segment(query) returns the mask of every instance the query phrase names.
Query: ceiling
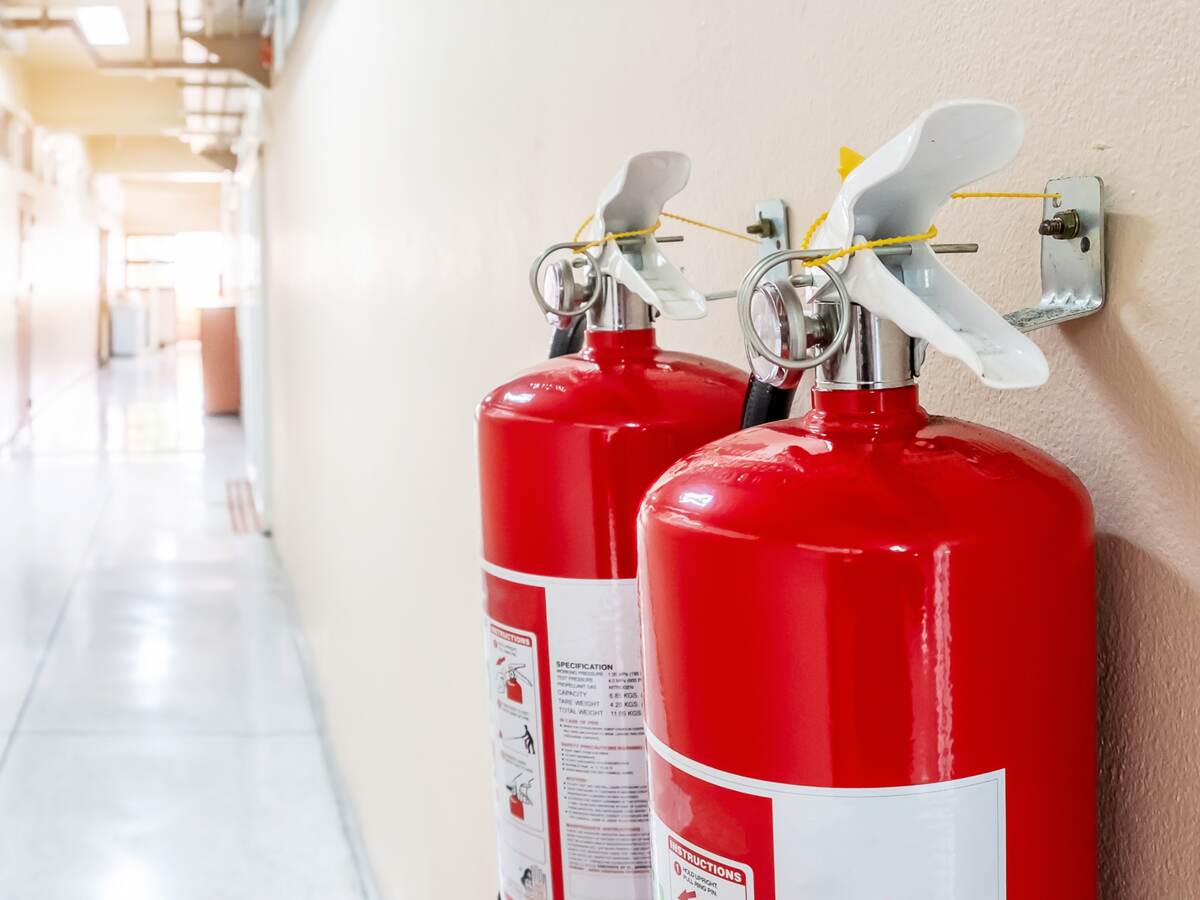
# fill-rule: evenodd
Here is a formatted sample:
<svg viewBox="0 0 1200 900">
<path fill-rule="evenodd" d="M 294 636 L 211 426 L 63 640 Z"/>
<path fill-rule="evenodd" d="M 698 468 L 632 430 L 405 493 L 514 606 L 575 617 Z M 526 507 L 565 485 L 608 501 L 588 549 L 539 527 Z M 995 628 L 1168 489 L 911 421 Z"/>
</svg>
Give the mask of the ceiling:
<svg viewBox="0 0 1200 900">
<path fill-rule="evenodd" d="M 185 60 L 190 54 L 192 63 L 203 61 L 205 55 L 193 38 L 225 35 L 233 37 L 257 35 L 262 28 L 269 0 L 117 0 L 69 0 L 44 4 L 6 0 L 0 6 L 6 18 L 40 19 L 44 10 L 52 18 L 70 18 L 76 8 L 100 5 L 117 6 L 122 10 L 131 41 L 126 47 L 98 47 L 95 52 L 107 63 L 137 63 L 146 61 L 146 35 L 150 34 L 153 59 L 160 62 Z M 41 31 L 31 29 L 24 32 L 25 45 L 22 50 L 32 64 L 58 68 L 68 67 L 85 68 L 94 64 L 93 58 L 73 33 L 64 29 Z"/>
<path fill-rule="evenodd" d="M 33 77 L 83 77 L 109 78 L 168 79 L 178 87 L 179 104 L 161 122 L 160 134 L 184 140 L 195 150 L 228 153 L 243 133 L 245 115 L 254 95 L 269 75 L 260 62 L 260 45 L 270 0 L 60 0 L 46 4 L 0 0 L 0 35 L 9 48 L 20 56 Z M 75 24 L 76 8 L 100 5 L 119 7 L 129 38 L 127 45 L 91 47 Z M 79 130 L 95 135 L 93 125 Z"/>
</svg>

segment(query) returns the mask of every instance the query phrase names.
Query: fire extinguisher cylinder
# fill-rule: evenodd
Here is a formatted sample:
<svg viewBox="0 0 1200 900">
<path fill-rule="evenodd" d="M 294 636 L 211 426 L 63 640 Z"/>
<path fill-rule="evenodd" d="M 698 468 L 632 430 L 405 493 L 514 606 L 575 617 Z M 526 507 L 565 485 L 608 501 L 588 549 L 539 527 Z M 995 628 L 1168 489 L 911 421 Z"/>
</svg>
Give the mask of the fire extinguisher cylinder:
<svg viewBox="0 0 1200 900">
<path fill-rule="evenodd" d="M 676 462 L 648 491 L 639 516 L 639 573 L 655 897 L 688 897 L 689 885 L 708 884 L 714 896 L 743 900 L 1048 897 L 1096 900 L 1095 547 L 1092 504 L 1081 481 L 1048 454 L 1005 432 L 924 411 L 916 384 L 928 346 L 964 362 L 990 387 L 1031 387 L 1044 382 L 1049 370 L 1038 347 L 945 270 L 928 248 L 913 244 L 905 254 L 863 251 L 833 263 L 802 309 L 798 297 L 780 289 L 776 306 L 764 305 L 766 271 L 806 250 L 777 253 L 752 266 L 739 290 L 739 320 L 767 381 L 817 369 L 811 410 L 801 418 L 761 424 L 718 439 Z M 935 106 L 850 173 L 814 241 L 820 246 L 848 247 L 861 236 L 887 241 L 922 232 L 953 192 L 1003 165 L 1020 148 L 1021 118 L 1003 104 L 964 101 Z M 816 343 L 783 337 L 819 333 Z"/>
<path fill-rule="evenodd" d="M 561 330 L 554 348 L 567 350 L 572 334 L 583 334 L 583 349 L 554 357 L 494 388 L 482 401 L 477 412 L 483 547 L 485 638 L 501 895 L 510 900 L 640 900 L 650 896 L 649 788 L 642 714 L 642 674 L 636 589 L 636 524 L 638 507 L 648 487 L 679 457 L 737 428 L 747 374 L 716 360 L 659 348 L 652 323 L 658 314 L 694 319 L 706 302 L 656 248 L 652 228 L 664 202 L 685 185 L 690 164 L 681 154 L 651 153 L 631 158 L 599 200 L 590 250 L 571 243 L 550 249 L 572 251 L 574 258 L 543 269 L 550 251 L 535 259 L 529 276 L 535 299 Z M 637 241 L 607 241 L 605 234 L 641 232 Z"/>
</svg>

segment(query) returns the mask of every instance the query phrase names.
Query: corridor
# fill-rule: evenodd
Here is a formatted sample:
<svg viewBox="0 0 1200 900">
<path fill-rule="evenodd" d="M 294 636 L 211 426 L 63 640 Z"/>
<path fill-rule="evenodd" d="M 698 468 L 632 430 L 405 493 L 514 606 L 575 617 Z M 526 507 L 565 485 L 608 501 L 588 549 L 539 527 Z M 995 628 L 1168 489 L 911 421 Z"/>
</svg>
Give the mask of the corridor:
<svg viewBox="0 0 1200 900">
<path fill-rule="evenodd" d="M 111 364 L 70 388 L 24 430 L 0 460 L 0 532 L 6 548 L 0 565 L 0 900 L 300 900 L 368 897 L 367 878 L 327 760 L 283 577 L 270 541 L 254 531 L 256 519 L 239 482 L 246 472 L 239 420 L 203 415 L 199 353 L 194 343 Z"/>
</svg>

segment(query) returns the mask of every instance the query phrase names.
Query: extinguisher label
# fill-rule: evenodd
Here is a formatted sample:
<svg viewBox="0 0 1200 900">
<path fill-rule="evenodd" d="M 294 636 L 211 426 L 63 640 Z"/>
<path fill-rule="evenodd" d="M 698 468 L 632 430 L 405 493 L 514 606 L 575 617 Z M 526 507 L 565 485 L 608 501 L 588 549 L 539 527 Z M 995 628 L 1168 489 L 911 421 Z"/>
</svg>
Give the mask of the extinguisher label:
<svg viewBox="0 0 1200 900">
<path fill-rule="evenodd" d="M 538 637 L 533 633 L 487 619 L 485 649 L 488 663 L 492 738 L 498 829 L 498 849 L 502 887 L 506 896 L 523 900 L 550 900 L 552 895 L 547 878 L 550 864 L 549 839 L 543 789 L 545 778 L 537 663 Z"/>
<path fill-rule="evenodd" d="M 548 578 L 503 570 L 484 563 L 491 578 L 541 589 L 544 634 L 529 633 L 528 652 L 548 676 L 521 687 L 538 695 L 538 703 L 550 711 L 547 746 L 552 748 L 549 777 L 543 783 L 553 785 L 551 821 L 558 819 L 548 856 L 554 865 L 560 859 L 564 900 L 651 900 L 651 856 L 646 745 L 643 725 L 639 627 L 635 581 Z M 497 698 L 495 716 L 512 706 L 507 678 L 502 692 L 498 678 L 492 688 Z M 496 629 L 518 632 L 499 618 L 499 610 L 489 602 L 489 634 Z M 492 742 L 504 743 L 511 731 L 495 727 Z M 496 650 L 489 645 L 489 664 L 496 669 Z M 542 742 L 531 727 L 539 756 Z M 515 893 L 520 900 L 532 895 Z"/>
<path fill-rule="evenodd" d="M 919 785 L 876 788 L 825 788 L 767 782 L 715 769 L 680 755 L 648 733 L 656 815 L 666 820 L 656 827 L 654 873 L 661 900 L 675 900 L 695 889 L 695 899 L 756 896 L 748 878 L 745 894 L 705 893 L 697 887 L 676 890 L 678 853 L 674 845 L 696 852 L 705 872 L 713 861 L 736 867 L 718 855 L 721 840 L 734 836 L 752 849 L 770 848 L 763 857 L 753 859 L 761 900 L 882 900 L 1005 900 L 1005 771 L 1000 770 L 972 777 Z M 678 777 L 695 779 L 705 799 L 702 815 L 692 811 L 680 822 L 671 821 L 672 812 L 691 809 L 687 802 L 658 803 L 658 797 L 673 797 L 671 782 Z M 711 846 L 701 849 L 670 831 L 672 826 Z"/>
<path fill-rule="evenodd" d="M 652 820 L 654 847 L 654 866 L 657 900 L 753 900 L 753 873 L 749 866 L 698 848 L 670 830 L 656 815 Z"/>
</svg>

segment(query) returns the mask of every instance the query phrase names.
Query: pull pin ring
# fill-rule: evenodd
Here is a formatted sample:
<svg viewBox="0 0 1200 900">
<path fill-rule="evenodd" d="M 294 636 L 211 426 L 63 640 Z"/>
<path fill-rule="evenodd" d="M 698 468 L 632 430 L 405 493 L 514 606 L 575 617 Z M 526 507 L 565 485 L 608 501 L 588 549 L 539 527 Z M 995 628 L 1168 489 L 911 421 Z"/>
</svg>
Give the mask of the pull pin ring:
<svg viewBox="0 0 1200 900">
<path fill-rule="evenodd" d="M 529 281 L 534 298 L 541 310 L 549 316 L 568 318 L 575 318 L 588 312 L 595 304 L 601 296 L 598 260 L 587 250 L 577 253 L 575 258 L 586 260 L 588 283 L 590 289 L 586 300 L 577 306 L 569 309 L 557 309 L 550 306 L 546 301 L 542 291 L 540 282 L 542 269 L 549 257 L 556 252 L 564 250 L 577 250 L 580 244 L 572 242 L 565 242 L 552 245 L 534 260 L 530 270 Z"/>
<path fill-rule="evenodd" d="M 739 322 L 747 342 L 754 351 L 771 363 L 782 368 L 792 370 L 805 370 L 822 364 L 840 350 L 849 332 L 851 320 L 851 298 L 842 277 L 828 264 L 817 265 L 827 276 L 837 292 L 839 300 L 838 323 L 834 333 L 827 346 L 814 356 L 790 359 L 777 354 L 767 346 L 753 325 L 751 302 L 753 294 L 768 271 L 781 263 L 811 257 L 811 252 L 802 250 L 783 250 L 762 258 L 745 275 L 738 289 L 737 297 Z"/>
</svg>

